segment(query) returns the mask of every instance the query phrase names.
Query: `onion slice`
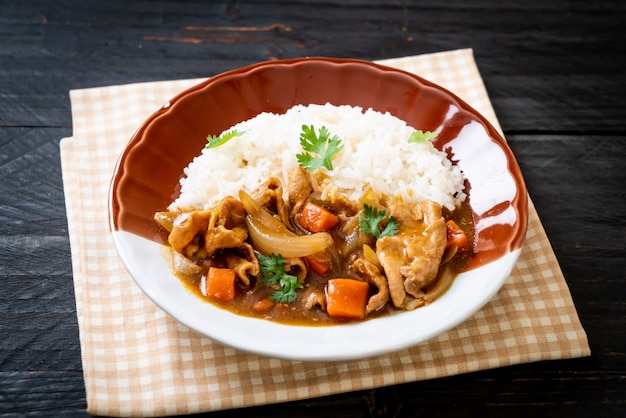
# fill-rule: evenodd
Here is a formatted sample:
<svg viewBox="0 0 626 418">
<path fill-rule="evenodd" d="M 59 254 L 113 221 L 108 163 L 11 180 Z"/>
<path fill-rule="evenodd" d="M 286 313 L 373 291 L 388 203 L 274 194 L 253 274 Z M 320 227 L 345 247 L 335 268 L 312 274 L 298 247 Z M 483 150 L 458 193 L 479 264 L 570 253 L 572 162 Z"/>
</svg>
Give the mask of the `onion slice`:
<svg viewBox="0 0 626 418">
<path fill-rule="evenodd" d="M 292 233 L 282 221 L 274 217 L 271 213 L 266 210 L 253 198 L 243 190 L 240 190 L 238 196 L 244 208 L 249 215 L 269 229 L 274 229 L 282 233 Z"/>
<path fill-rule="evenodd" d="M 245 221 L 251 241 L 256 249 L 265 254 L 281 254 L 284 258 L 302 257 L 314 254 L 324 250 L 333 244 L 333 240 L 329 233 L 323 232 L 307 235 L 298 236 L 292 232 L 269 227 L 252 215 L 247 215 Z"/>
<path fill-rule="evenodd" d="M 423 298 L 426 303 L 431 303 L 446 292 L 452 284 L 455 278 L 455 276 L 449 264 L 447 264 L 442 267 L 438 281 L 434 287 L 425 294 Z"/>
</svg>

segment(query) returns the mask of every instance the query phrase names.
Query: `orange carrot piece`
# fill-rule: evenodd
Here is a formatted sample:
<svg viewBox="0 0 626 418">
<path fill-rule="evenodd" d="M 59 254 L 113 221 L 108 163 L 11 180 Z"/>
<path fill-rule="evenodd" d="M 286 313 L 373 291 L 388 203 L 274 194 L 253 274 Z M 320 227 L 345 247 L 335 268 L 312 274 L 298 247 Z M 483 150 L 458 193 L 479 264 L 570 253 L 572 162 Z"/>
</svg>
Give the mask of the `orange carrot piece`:
<svg viewBox="0 0 626 418">
<path fill-rule="evenodd" d="M 299 221 L 302 227 L 313 233 L 321 232 L 325 232 L 331 229 L 339 222 L 339 218 L 326 209 L 318 205 L 308 201 L 304 206 L 301 212 Z"/>
<path fill-rule="evenodd" d="M 273 308 L 275 304 L 276 303 L 268 298 L 263 298 L 261 299 L 260 299 L 254 303 L 253 308 L 256 312 L 260 312 L 261 313 L 266 312 Z"/>
<path fill-rule="evenodd" d="M 446 221 L 447 243 L 446 249 L 456 246 L 459 251 L 465 251 L 469 250 L 469 246 L 468 239 L 465 233 L 453 220 Z"/>
<path fill-rule="evenodd" d="M 304 258 L 309 269 L 314 272 L 320 275 L 325 275 L 330 270 L 331 266 L 331 261 L 329 257 L 325 257 L 321 254 L 313 254 L 309 256 L 305 256 Z"/>
<path fill-rule="evenodd" d="M 210 267 L 206 279 L 206 294 L 210 297 L 222 301 L 232 301 L 235 296 L 235 284 L 236 274 L 234 269 Z"/>
<path fill-rule="evenodd" d="M 369 284 L 358 280 L 343 278 L 336 278 L 328 281 L 326 289 L 326 298 L 327 312 L 331 317 L 350 318 L 363 318 L 365 315 L 367 302 L 369 295 Z"/>
</svg>

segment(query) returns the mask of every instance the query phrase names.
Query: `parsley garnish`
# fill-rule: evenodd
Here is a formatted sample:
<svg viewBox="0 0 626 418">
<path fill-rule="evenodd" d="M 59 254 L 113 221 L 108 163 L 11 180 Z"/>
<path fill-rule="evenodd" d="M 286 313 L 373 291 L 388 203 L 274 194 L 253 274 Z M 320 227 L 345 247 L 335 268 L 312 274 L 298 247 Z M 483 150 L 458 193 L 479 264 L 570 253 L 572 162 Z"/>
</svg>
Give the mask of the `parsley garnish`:
<svg viewBox="0 0 626 418">
<path fill-rule="evenodd" d="M 233 130 L 220 135 L 222 136 L 208 135 L 207 138 L 208 143 L 206 146 L 207 149 L 214 148 L 223 144 L 227 142 L 231 139 L 241 135 L 245 132 L 238 132 L 237 130 Z"/>
<path fill-rule="evenodd" d="M 381 232 L 380 223 L 385 220 L 385 210 L 378 211 L 378 208 L 365 204 L 363 212 L 359 219 L 359 225 L 362 232 L 372 235 L 377 239 L 386 236 L 394 236 L 398 231 L 398 224 L 396 220 L 393 216 L 389 216 L 385 226 Z"/>
<path fill-rule="evenodd" d="M 417 130 L 410 135 L 408 142 L 411 143 L 421 143 L 430 141 L 436 137 L 438 133 L 431 131 L 427 131 Z"/>
<path fill-rule="evenodd" d="M 298 161 L 301 167 L 309 170 L 313 170 L 322 166 L 329 170 L 333 170 L 332 163 L 332 157 L 340 151 L 343 147 L 341 140 L 337 135 L 331 137 L 328 129 L 323 125 L 319 130 L 319 137 L 316 133 L 313 125 L 309 126 L 303 125 L 300 137 L 300 143 L 303 149 L 309 152 L 301 153 L 296 155 Z M 311 153 L 317 154 L 317 157 L 313 156 Z"/>
<path fill-rule="evenodd" d="M 271 286 L 277 288 L 270 298 L 272 300 L 279 303 L 292 303 L 297 297 L 296 289 L 304 287 L 299 282 L 296 276 L 288 274 L 285 270 L 285 263 L 281 254 L 275 255 L 273 252 L 270 256 L 259 255 L 260 269 L 263 276 L 262 281 Z"/>
</svg>

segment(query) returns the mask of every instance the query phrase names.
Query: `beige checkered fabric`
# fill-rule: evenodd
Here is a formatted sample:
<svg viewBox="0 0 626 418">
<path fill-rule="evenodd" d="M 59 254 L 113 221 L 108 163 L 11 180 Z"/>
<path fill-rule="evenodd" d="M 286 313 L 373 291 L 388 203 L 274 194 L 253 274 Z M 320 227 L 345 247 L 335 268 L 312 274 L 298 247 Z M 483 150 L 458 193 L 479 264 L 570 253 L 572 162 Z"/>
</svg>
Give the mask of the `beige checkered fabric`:
<svg viewBox="0 0 626 418">
<path fill-rule="evenodd" d="M 255 356 L 223 346 L 188 329 L 167 315 L 144 295 L 126 272 L 116 253 L 108 228 L 107 201 L 109 184 L 117 158 L 134 131 L 149 115 L 177 93 L 201 80 L 185 80 L 147 83 L 70 91 L 74 136 L 61 141 L 61 153 L 84 374 L 89 412 L 96 415 L 141 416 L 184 414 L 288 401 L 439 377 L 540 360 L 582 357 L 590 354 L 586 335 L 580 323 L 566 283 L 534 207 L 530 205 L 529 226 L 526 242 L 517 266 L 497 296 L 472 318 L 456 328 L 427 343 L 395 353 L 363 360 L 315 363 L 286 361 Z M 381 62 L 418 74 L 455 92 L 498 126 L 496 118 L 470 49 L 388 60 Z"/>
</svg>

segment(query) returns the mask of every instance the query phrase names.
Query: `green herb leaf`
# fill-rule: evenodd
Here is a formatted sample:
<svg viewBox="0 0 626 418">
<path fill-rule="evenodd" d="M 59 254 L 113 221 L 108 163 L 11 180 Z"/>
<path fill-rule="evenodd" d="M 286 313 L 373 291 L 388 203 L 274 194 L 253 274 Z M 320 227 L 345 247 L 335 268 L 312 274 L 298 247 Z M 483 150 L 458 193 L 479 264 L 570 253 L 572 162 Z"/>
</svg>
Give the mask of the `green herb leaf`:
<svg viewBox="0 0 626 418">
<path fill-rule="evenodd" d="M 270 299 L 275 301 L 279 303 L 290 303 L 296 300 L 297 296 L 296 289 L 304 287 L 298 282 L 297 276 L 289 275 L 284 275 L 280 280 L 280 289 L 276 290 L 270 298 Z"/>
<path fill-rule="evenodd" d="M 411 143 L 421 143 L 430 141 L 435 138 L 437 137 L 437 133 L 432 131 L 427 131 L 417 130 L 410 135 L 408 142 Z"/>
<path fill-rule="evenodd" d="M 297 296 L 296 289 L 303 288 L 302 284 L 298 281 L 297 277 L 289 274 L 285 270 L 285 264 L 284 259 L 281 254 L 273 254 L 267 256 L 263 255 L 259 255 L 260 269 L 262 276 L 262 281 L 266 284 L 275 288 L 275 290 L 270 299 L 279 303 L 290 303 L 296 300 Z"/>
<path fill-rule="evenodd" d="M 397 221 L 393 216 L 389 216 L 386 220 L 386 223 L 381 232 L 381 224 L 385 219 L 385 209 L 379 212 L 378 208 L 365 204 L 363 212 L 359 218 L 359 225 L 362 232 L 372 235 L 377 239 L 386 236 L 394 236 L 398 231 L 398 225 Z"/>
<path fill-rule="evenodd" d="M 238 132 L 237 130 L 233 130 L 223 134 L 220 136 L 208 135 L 207 138 L 208 143 L 206 146 L 207 149 L 214 148 L 224 144 L 233 138 L 241 135 L 245 132 Z"/>
<path fill-rule="evenodd" d="M 303 149 L 308 152 L 301 153 L 296 155 L 298 161 L 301 167 L 309 170 L 313 170 L 322 166 L 329 170 L 333 170 L 332 159 L 343 147 L 341 140 L 337 135 L 331 136 L 327 128 L 323 125 L 319 130 L 317 136 L 313 125 L 308 126 L 303 125 L 300 137 L 300 143 Z M 318 155 L 316 156 L 309 153 L 311 153 Z"/>
</svg>

